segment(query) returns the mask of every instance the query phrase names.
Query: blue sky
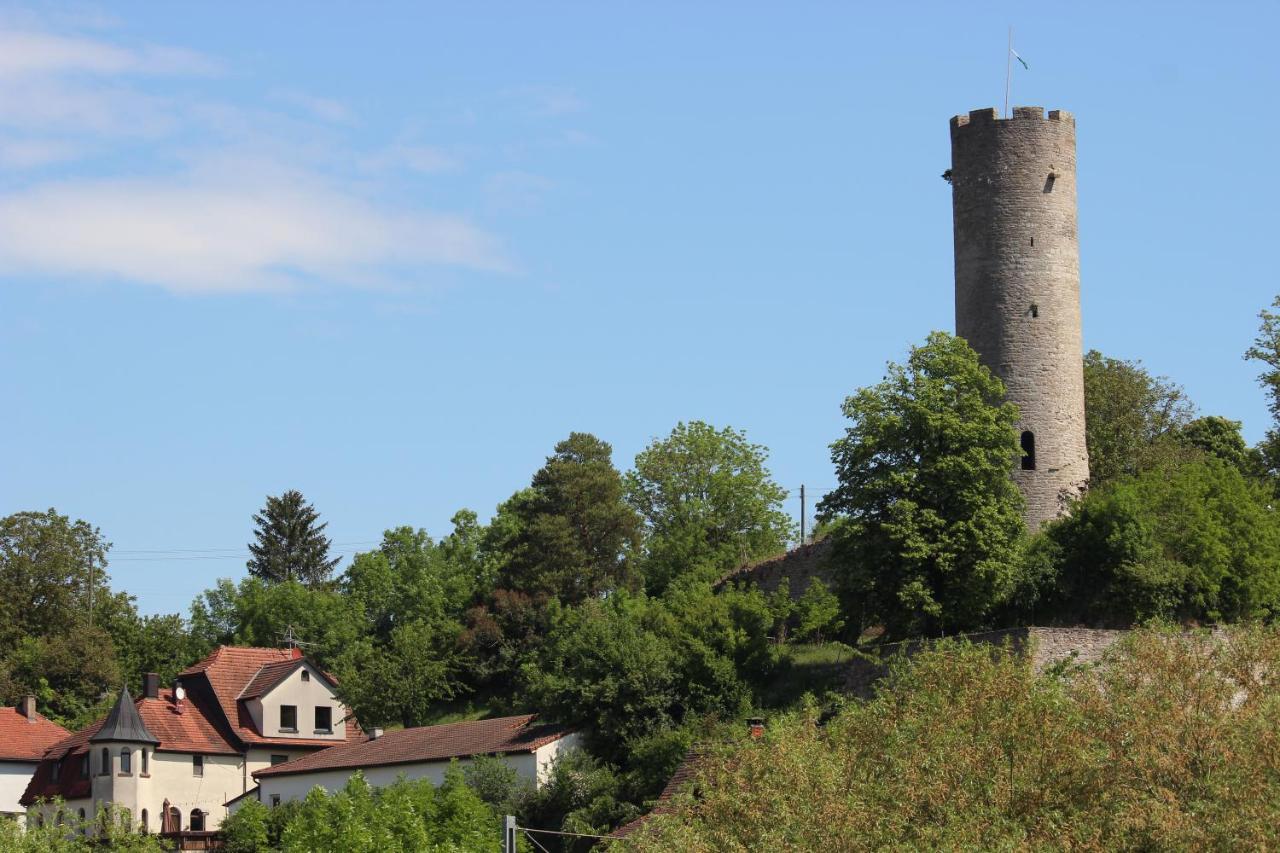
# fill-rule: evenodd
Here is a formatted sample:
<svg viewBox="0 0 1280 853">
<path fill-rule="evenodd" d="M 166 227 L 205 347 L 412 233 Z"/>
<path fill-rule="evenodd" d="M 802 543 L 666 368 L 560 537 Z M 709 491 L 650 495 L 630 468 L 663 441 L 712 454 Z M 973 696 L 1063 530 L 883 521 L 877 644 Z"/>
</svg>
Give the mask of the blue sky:
<svg viewBox="0 0 1280 853">
<path fill-rule="evenodd" d="M 1013 99 L 1077 114 L 1085 344 L 1180 381 L 1203 412 L 1241 419 L 1251 441 L 1269 425 L 1254 367 L 1241 360 L 1261 309 L 1280 291 L 1275 271 L 1278 125 L 1275 4 L 733 4 L 244 4 L 3 7 L 0 26 L 0 513 L 51 507 L 94 522 L 115 545 L 110 574 L 148 612 L 179 612 L 218 576 L 241 577 L 252 516 L 267 495 L 297 487 L 318 506 L 342 555 L 373 546 L 386 527 L 410 523 L 440 535 L 459 506 L 489 515 L 572 429 L 590 431 L 613 443 L 619 467 L 681 419 L 732 425 L 768 447 L 778 482 L 818 493 L 834 484 L 826 446 L 841 433 L 840 401 L 932 330 L 953 328 L 948 117 L 1002 102 L 1007 26 L 1031 69 L 1015 74 Z"/>
</svg>

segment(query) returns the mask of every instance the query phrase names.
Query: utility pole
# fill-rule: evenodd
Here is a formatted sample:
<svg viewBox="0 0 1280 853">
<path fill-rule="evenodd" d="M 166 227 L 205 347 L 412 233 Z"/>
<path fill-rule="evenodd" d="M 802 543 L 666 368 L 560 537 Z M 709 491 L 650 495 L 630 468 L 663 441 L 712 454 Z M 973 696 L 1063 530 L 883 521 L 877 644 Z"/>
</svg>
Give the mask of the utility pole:
<svg viewBox="0 0 1280 853">
<path fill-rule="evenodd" d="M 806 499 L 805 486 L 803 483 L 800 488 L 800 543 L 802 547 L 805 543 L 806 523 Z"/>
<path fill-rule="evenodd" d="M 510 814 L 504 817 L 503 838 L 503 853 L 518 853 L 517 848 L 517 833 L 516 818 Z"/>
<path fill-rule="evenodd" d="M 93 625 L 93 558 L 91 554 L 88 559 L 88 624 L 91 629 Z"/>
</svg>

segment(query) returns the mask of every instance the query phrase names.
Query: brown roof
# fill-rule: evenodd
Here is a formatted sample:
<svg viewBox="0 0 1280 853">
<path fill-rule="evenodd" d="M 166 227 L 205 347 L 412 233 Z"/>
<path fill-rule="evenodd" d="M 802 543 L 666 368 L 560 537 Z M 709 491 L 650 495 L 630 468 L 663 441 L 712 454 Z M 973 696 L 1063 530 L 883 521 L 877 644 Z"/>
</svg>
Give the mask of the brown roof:
<svg viewBox="0 0 1280 853">
<path fill-rule="evenodd" d="M 263 736 L 256 727 L 243 698 L 251 698 L 247 693 L 262 683 L 274 681 L 271 686 L 277 684 L 304 659 L 299 649 L 221 646 L 207 657 L 178 675 L 187 684 L 205 686 L 220 707 L 233 736 L 246 745 L 271 745 L 285 747 L 330 747 L 335 741 L 326 739 L 272 738 Z M 346 734 L 348 741 L 362 737 L 362 732 L 353 716 L 346 718 Z M 326 679 L 336 686 L 336 680 L 324 672 Z M 188 689 L 192 695 L 204 691 Z"/>
<path fill-rule="evenodd" d="M 240 750 L 223 736 L 215 722 L 218 709 L 208 707 L 194 698 L 184 700 L 181 714 L 170 690 L 163 690 L 157 699 L 141 698 L 134 700 L 136 710 L 147 730 L 160 741 L 154 748 L 159 751 L 212 754 L 238 754 Z M 102 727 L 106 721 L 105 717 L 81 731 L 65 737 L 47 749 L 21 800 L 24 805 L 39 799 L 59 796 L 67 800 L 90 796 L 91 780 L 80 775 L 82 757 L 93 747 L 89 741 Z M 52 768 L 55 763 L 60 765 L 59 782 L 53 782 Z"/>
<path fill-rule="evenodd" d="M 297 669 L 305 664 L 301 658 L 267 664 L 261 667 L 257 674 L 241 692 L 238 698 L 243 699 L 258 698 L 268 693 Z"/>
<path fill-rule="evenodd" d="M 608 837 L 615 838 L 622 838 L 634 832 L 654 816 L 670 811 L 672 807 L 671 799 L 694 780 L 704 758 L 704 753 L 696 747 L 690 749 L 667 783 L 650 811 L 614 830 Z"/>
<path fill-rule="evenodd" d="M 47 749 L 70 734 L 67 730 L 37 713 L 33 719 L 29 719 L 13 707 L 0 708 L 0 761 L 39 761 Z"/>
<path fill-rule="evenodd" d="M 534 724 L 535 714 L 390 731 L 375 739 L 365 738 L 319 751 L 298 759 L 254 772 L 255 779 L 316 771 L 439 761 L 472 756 L 531 752 L 570 733 L 570 728 L 551 724 Z"/>
</svg>

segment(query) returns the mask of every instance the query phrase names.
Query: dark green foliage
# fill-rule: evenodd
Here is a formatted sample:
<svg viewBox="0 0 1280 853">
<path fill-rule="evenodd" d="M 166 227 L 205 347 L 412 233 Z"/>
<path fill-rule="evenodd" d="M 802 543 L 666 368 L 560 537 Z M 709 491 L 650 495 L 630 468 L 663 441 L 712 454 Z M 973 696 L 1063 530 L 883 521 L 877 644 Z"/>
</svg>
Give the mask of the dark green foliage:
<svg viewBox="0 0 1280 853">
<path fill-rule="evenodd" d="M 641 521 L 623 499 L 624 491 L 622 476 L 612 464 L 610 445 L 586 433 L 574 433 L 556 446 L 554 453 L 534 476 L 529 490 L 514 497 L 508 508 L 514 519 L 498 584 L 502 588 L 535 596 L 554 596 L 565 604 L 574 604 L 610 591 L 634 586 L 630 557 L 637 547 Z"/>
<path fill-rule="evenodd" d="M 1121 476 L 1135 474 L 1148 469 L 1178 451 L 1179 444 L 1171 439 L 1192 420 L 1194 408 L 1181 387 L 1163 377 L 1154 377 L 1137 361 L 1124 361 L 1108 357 L 1092 349 L 1084 357 L 1084 375 L 1086 406 L 1086 438 L 1089 457 L 1091 487 L 1101 486 Z"/>
<path fill-rule="evenodd" d="M 644 519 L 647 527 L 644 570 L 647 591 L 659 595 L 675 579 L 689 572 L 712 582 L 747 561 L 783 550 L 792 535 L 792 523 L 781 507 L 788 493 L 773 481 L 766 467 L 767 448 L 747 441 L 745 434 L 731 428 L 719 429 L 700 421 L 678 424 L 667 438 L 654 441 L 636 457 L 634 470 L 627 475 L 628 501 Z"/>
<path fill-rule="evenodd" d="M 757 590 L 727 590 L 717 595 L 704 585 L 692 584 L 675 589 L 662 599 L 621 593 L 574 608 L 551 607 L 551 625 L 542 649 L 522 668 L 527 702 L 555 718 L 583 726 L 596 753 L 615 760 L 624 760 L 633 744 L 660 731 L 704 715 L 735 715 L 751 703 L 753 680 L 767 676 L 775 661 L 767 636 L 773 620 L 764 596 Z"/>
<path fill-rule="evenodd" d="M 277 497 L 268 496 L 263 510 L 253 516 L 255 541 L 248 546 L 252 556 L 246 565 L 252 575 L 270 583 L 293 579 L 312 587 L 327 581 L 340 559 L 328 557 L 330 541 L 323 533 L 328 523 L 318 523 L 319 515 L 298 490 L 290 490 Z"/>
<path fill-rule="evenodd" d="M 1247 476 L 1260 476 L 1263 471 L 1263 461 L 1258 451 L 1248 447 L 1241 433 L 1242 423 L 1217 416 L 1205 416 L 1190 422 L 1179 433 L 1179 440 L 1197 450 L 1217 458 L 1234 467 Z"/>
<path fill-rule="evenodd" d="M 886 378 L 878 385 L 862 389 L 845 401 L 843 411 L 852 423 L 831 448 L 839 486 L 819 504 L 820 515 L 834 524 L 834 559 L 846 611 L 883 624 L 892 636 L 953 632 L 981 626 L 1015 589 L 1020 542 L 1024 534 L 1021 497 L 1008 473 L 1020 452 L 1015 428 L 1017 408 L 1004 401 L 1004 385 L 983 366 L 964 340 L 935 331 L 924 346 L 912 348 L 907 365 L 890 364 Z"/>
<path fill-rule="evenodd" d="M 1190 461 L 1167 464 L 1091 491 L 1074 509 L 1071 515 L 1048 526 L 1030 551 L 1030 559 L 1040 565 L 1040 577 L 1052 579 L 1042 611 L 1057 617 L 1126 623 L 1155 616 L 1214 621 L 1230 621 L 1271 616 L 1280 608 L 1280 521 L 1272 507 L 1272 494 L 1264 484 L 1246 478 L 1238 469 L 1214 456 L 1204 455 Z"/>
</svg>

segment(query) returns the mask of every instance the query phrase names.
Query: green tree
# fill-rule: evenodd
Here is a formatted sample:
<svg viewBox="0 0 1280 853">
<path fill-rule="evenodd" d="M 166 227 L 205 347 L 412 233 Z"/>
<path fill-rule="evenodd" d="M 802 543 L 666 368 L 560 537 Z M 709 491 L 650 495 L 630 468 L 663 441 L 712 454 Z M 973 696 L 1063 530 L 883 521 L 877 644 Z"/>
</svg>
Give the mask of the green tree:
<svg viewBox="0 0 1280 853">
<path fill-rule="evenodd" d="M 1273 477 L 1280 473 L 1280 314 L 1275 310 L 1262 309 L 1259 314 L 1259 332 L 1253 343 L 1245 353 L 1245 359 L 1261 362 L 1264 370 L 1257 380 L 1267 395 L 1269 410 L 1272 416 L 1272 426 L 1259 446 L 1266 468 Z M 1280 309 L 1280 295 L 1269 306 L 1273 309 Z"/>
<path fill-rule="evenodd" d="M 340 559 L 328 557 L 331 541 L 323 534 L 328 523 L 318 523 L 319 515 L 298 490 L 290 490 L 278 497 L 268 496 L 263 510 L 254 516 L 256 540 L 248 545 L 252 556 L 246 565 L 251 574 L 271 583 L 294 579 L 313 587 L 327 580 Z"/>
<path fill-rule="evenodd" d="M 719 429 L 700 421 L 678 424 L 667 438 L 652 441 L 636 458 L 634 470 L 627 475 L 628 500 L 647 524 L 645 571 L 646 589 L 659 594 L 676 578 L 691 571 L 711 581 L 745 562 L 783 550 L 792 534 L 792 523 L 782 507 L 788 493 L 772 479 L 766 467 L 767 448 L 747 441 L 745 434 L 730 428 Z"/>
<path fill-rule="evenodd" d="M 106 570 L 109 546 L 99 530 L 83 520 L 72 521 L 52 508 L 44 512 L 19 512 L 0 519 L 0 654 L 25 637 L 69 634 L 91 622 L 89 604 L 92 599 L 95 613 L 111 597 Z"/>
<path fill-rule="evenodd" d="M 1255 476 L 1262 473 L 1263 460 L 1257 451 L 1248 447 L 1241 433 L 1243 423 L 1218 416 L 1206 416 L 1191 421 L 1180 431 L 1179 438 L 1182 443 L 1219 459 L 1236 468 L 1247 476 Z"/>
<path fill-rule="evenodd" d="M 1137 361 L 1124 361 L 1108 357 L 1092 349 L 1084 357 L 1084 377 L 1086 404 L 1086 438 L 1089 457 L 1091 487 L 1101 486 L 1121 476 L 1148 469 L 1178 450 L 1178 443 L 1170 440 L 1193 418 L 1194 408 L 1181 387 L 1164 377 L 1154 377 Z"/>
<path fill-rule="evenodd" d="M 1280 521 L 1272 507 L 1272 494 L 1265 484 L 1245 478 L 1237 468 L 1209 455 L 1187 462 L 1169 463 L 1089 492 L 1069 516 L 1050 524 L 1032 549 L 1032 556 L 1050 564 L 1053 589 L 1041 613 L 1050 617 L 1127 623 L 1157 616 L 1216 621 L 1270 617 L 1280 611 Z"/>
<path fill-rule="evenodd" d="M 611 461 L 611 446 L 588 433 L 574 433 L 557 445 L 554 453 L 534 476 L 528 492 L 513 499 L 512 511 L 517 518 L 498 584 L 504 588 L 534 595 L 551 595 L 566 603 L 577 603 L 604 593 L 634 585 L 629 558 L 639 544 L 640 520 L 624 500 L 624 480 Z"/>
<path fill-rule="evenodd" d="M 801 639 L 822 641 L 823 636 L 838 633 L 843 627 L 843 621 L 840 617 L 840 601 L 821 579 L 814 577 L 799 600 L 795 602 L 795 609 L 798 635 Z"/>
<path fill-rule="evenodd" d="M 851 425 L 831 447 L 839 486 L 818 505 L 821 516 L 835 521 L 833 558 L 847 614 L 859 609 L 896 636 L 968 629 L 981 625 L 1015 588 L 1020 542 L 1024 535 L 1022 499 L 1009 474 L 1020 451 L 1016 431 L 1017 409 L 1005 401 L 1003 384 L 984 367 L 964 340 L 935 331 L 923 346 L 912 348 L 906 365 L 890 364 L 885 380 L 846 399 L 843 410 Z"/>
</svg>

